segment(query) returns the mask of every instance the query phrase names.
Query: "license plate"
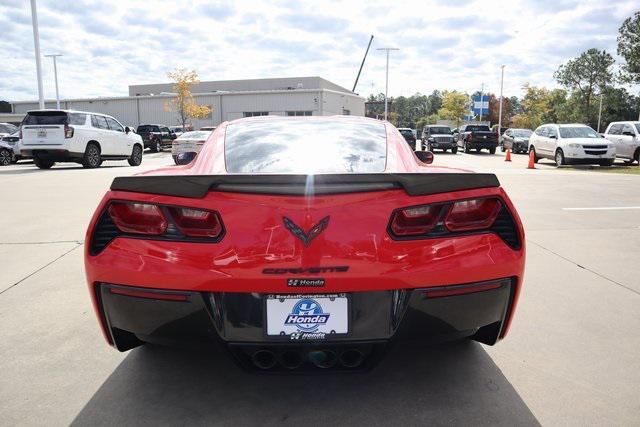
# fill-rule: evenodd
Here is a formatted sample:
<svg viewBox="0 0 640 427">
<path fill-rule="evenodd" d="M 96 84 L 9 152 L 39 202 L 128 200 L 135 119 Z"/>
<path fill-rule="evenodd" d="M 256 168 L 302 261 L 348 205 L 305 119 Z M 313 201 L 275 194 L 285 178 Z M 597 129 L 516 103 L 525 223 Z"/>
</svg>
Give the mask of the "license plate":
<svg viewBox="0 0 640 427">
<path fill-rule="evenodd" d="M 38 129 L 37 134 L 38 137 L 46 137 L 47 135 L 47 131 L 44 129 Z"/>
<path fill-rule="evenodd" d="M 348 334 L 349 319 L 349 303 L 347 295 L 321 295 L 273 295 L 266 298 L 266 314 L 267 336 L 289 336 L 293 339 L 303 339 L 307 338 L 322 339 L 331 334 Z"/>
</svg>

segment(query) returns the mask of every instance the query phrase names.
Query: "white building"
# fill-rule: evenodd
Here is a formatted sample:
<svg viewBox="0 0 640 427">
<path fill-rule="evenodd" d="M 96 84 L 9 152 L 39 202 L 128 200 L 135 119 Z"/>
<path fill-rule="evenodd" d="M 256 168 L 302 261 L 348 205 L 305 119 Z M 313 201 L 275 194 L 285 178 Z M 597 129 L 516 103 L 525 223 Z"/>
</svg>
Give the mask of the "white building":
<svg viewBox="0 0 640 427">
<path fill-rule="evenodd" d="M 201 82 L 192 88 L 196 103 L 211 106 L 212 113 L 206 118 L 193 120 L 194 130 L 204 126 L 217 125 L 224 121 L 256 115 L 281 115 L 286 116 L 309 115 L 351 115 L 364 116 L 364 99 L 351 91 L 319 77 L 303 77 Z M 148 123 L 172 125 L 180 124 L 176 112 L 171 110 L 172 90 L 173 83 L 129 85 L 129 96 L 82 99 L 61 99 L 61 108 L 110 114 L 126 125 L 133 126 Z M 38 101 L 11 102 L 14 115 L 24 115 L 27 111 L 38 109 Z M 55 108 L 55 100 L 47 100 L 45 104 L 46 108 Z"/>
</svg>

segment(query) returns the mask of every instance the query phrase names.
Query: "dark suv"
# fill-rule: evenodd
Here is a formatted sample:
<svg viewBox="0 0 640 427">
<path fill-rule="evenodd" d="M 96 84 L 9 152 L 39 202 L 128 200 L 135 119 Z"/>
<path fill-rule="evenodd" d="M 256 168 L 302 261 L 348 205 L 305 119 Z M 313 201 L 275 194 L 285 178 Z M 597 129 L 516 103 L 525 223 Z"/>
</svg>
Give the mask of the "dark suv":
<svg viewBox="0 0 640 427">
<path fill-rule="evenodd" d="M 440 125 L 428 125 L 430 126 L 425 126 L 422 132 L 422 148 L 427 151 L 432 151 L 435 149 L 440 149 L 444 152 L 451 148 L 453 154 L 457 153 L 457 145 L 452 134 L 451 130 L 448 126 Z"/>
<path fill-rule="evenodd" d="M 142 137 L 144 146 L 145 148 L 149 148 L 151 152 L 156 152 L 160 151 L 164 148 L 170 148 L 174 139 L 177 137 L 175 133 L 170 130 L 167 126 L 156 124 L 145 124 L 138 126 L 136 133 Z"/>
</svg>

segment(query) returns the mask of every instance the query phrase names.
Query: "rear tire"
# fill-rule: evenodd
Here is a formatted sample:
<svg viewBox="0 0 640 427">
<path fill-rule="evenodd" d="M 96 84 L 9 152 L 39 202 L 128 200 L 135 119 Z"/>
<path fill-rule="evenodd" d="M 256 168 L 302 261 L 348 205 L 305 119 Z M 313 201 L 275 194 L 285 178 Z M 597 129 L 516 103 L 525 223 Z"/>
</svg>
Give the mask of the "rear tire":
<svg viewBox="0 0 640 427">
<path fill-rule="evenodd" d="M 506 150 L 505 146 L 503 145 L 501 145 L 501 152 L 505 152 Z"/>
<path fill-rule="evenodd" d="M 634 154 L 634 159 L 637 163 L 638 166 L 640 166 L 640 148 L 636 150 Z"/>
<path fill-rule="evenodd" d="M 565 160 L 563 152 L 560 148 L 556 152 L 555 157 L 556 165 L 557 167 L 565 165 Z"/>
<path fill-rule="evenodd" d="M 455 154 L 456 154 L 458 150 L 457 146 L 452 148 L 452 153 Z"/>
<path fill-rule="evenodd" d="M 496 147 L 492 147 L 489 149 L 489 153 L 491 154 L 495 154 L 496 152 Z M 504 152 L 504 149 L 503 150 Z"/>
<path fill-rule="evenodd" d="M 3 148 L 1 149 L 0 150 L 0 166 L 7 166 L 11 164 L 13 159 L 13 152 L 8 149 L 4 148 Z"/>
<path fill-rule="evenodd" d="M 101 165 L 102 161 L 100 149 L 98 145 L 94 143 L 89 143 L 86 148 L 82 161 L 83 167 L 88 168 L 97 168 Z"/>
<path fill-rule="evenodd" d="M 127 160 L 130 166 L 139 166 L 142 162 L 142 149 L 139 145 L 135 144 L 133 150 L 132 149 L 132 154 Z"/>
<path fill-rule="evenodd" d="M 466 141 L 463 144 L 464 152 L 468 154 L 469 152 L 470 154 L 470 149 Z"/>
<path fill-rule="evenodd" d="M 158 152 L 160 147 L 159 148 L 159 144 L 157 140 L 152 140 L 149 145 L 149 148 L 151 152 Z"/>
<path fill-rule="evenodd" d="M 45 160 L 34 157 L 33 161 L 36 166 L 40 169 L 49 169 L 56 163 L 50 160 Z"/>
<path fill-rule="evenodd" d="M 540 158 L 537 156 L 536 151 L 534 146 L 530 147 L 530 152 L 533 152 L 533 157 L 534 163 L 536 163 L 537 164 Z"/>
</svg>

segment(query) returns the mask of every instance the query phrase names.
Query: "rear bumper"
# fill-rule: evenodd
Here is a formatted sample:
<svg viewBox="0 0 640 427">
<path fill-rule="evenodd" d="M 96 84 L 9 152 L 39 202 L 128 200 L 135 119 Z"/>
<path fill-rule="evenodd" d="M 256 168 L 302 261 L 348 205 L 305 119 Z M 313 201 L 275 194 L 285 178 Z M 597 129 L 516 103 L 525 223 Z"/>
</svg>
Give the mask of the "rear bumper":
<svg viewBox="0 0 640 427">
<path fill-rule="evenodd" d="M 22 148 L 20 152 L 21 157 L 34 157 L 39 158 L 44 160 L 59 161 L 78 161 L 82 159 L 84 154 L 82 153 L 77 153 L 64 149 L 26 149 Z"/>
<path fill-rule="evenodd" d="M 491 281 L 452 286 L 407 290 L 397 290 L 348 293 L 351 303 L 349 334 L 318 340 L 293 341 L 289 336 L 266 336 L 264 302 L 265 294 L 251 293 L 171 291 L 97 283 L 94 289 L 98 312 L 109 339 L 117 349 L 124 351 L 146 342 L 174 345 L 196 342 L 221 342 L 234 352 L 241 348 L 269 348 L 274 350 L 295 347 L 299 349 L 332 346 L 346 346 L 367 343 L 382 346 L 395 340 L 435 342 L 469 336 L 481 342 L 492 345 L 501 338 L 513 308 L 518 282 L 515 277 Z"/>
<path fill-rule="evenodd" d="M 470 140 L 472 141 L 467 141 L 467 146 L 474 149 L 478 148 L 481 149 L 488 149 L 497 147 L 498 143 L 497 140 Z"/>
</svg>

